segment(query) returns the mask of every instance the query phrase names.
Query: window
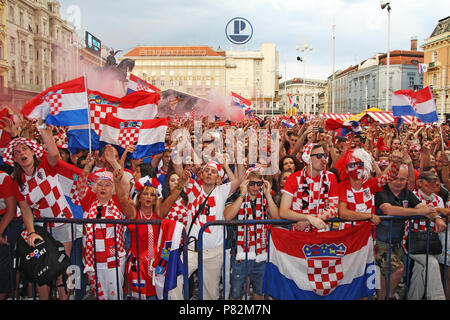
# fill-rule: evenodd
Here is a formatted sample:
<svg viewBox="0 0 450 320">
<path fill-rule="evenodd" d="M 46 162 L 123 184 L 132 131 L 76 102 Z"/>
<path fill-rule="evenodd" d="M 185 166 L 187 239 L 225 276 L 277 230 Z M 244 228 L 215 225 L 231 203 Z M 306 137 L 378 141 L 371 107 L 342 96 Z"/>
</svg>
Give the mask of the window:
<svg viewBox="0 0 450 320">
<path fill-rule="evenodd" d="M 4 42 L 0 41 L 0 60 L 3 59 L 3 43 Z"/>
<path fill-rule="evenodd" d="M 15 54 L 15 39 L 14 37 L 10 37 L 10 52 L 13 54 Z"/>
<path fill-rule="evenodd" d="M 438 54 L 437 51 L 433 51 L 432 58 L 432 62 L 437 62 L 438 58 Z"/>
<path fill-rule="evenodd" d="M 409 77 L 409 87 L 414 87 L 414 77 Z"/>
</svg>

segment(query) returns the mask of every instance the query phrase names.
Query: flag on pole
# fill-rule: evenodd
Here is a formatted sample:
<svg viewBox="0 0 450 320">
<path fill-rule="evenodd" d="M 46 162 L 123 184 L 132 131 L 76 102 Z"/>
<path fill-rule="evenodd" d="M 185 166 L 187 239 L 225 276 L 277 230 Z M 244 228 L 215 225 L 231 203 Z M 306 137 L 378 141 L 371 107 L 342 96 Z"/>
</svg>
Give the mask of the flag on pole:
<svg viewBox="0 0 450 320">
<path fill-rule="evenodd" d="M 296 104 L 292 99 L 289 93 L 288 92 L 288 96 L 289 102 L 291 107 L 294 108 L 297 106 Z"/>
<path fill-rule="evenodd" d="M 52 86 L 30 100 L 21 108 L 20 113 L 29 119 L 43 119 L 48 124 L 58 126 L 84 125 L 89 123 L 88 112 L 88 104 L 86 95 L 85 76 Z"/>
<path fill-rule="evenodd" d="M 411 90 L 399 90 L 395 92 L 392 98 L 392 108 L 394 117 L 408 115 L 412 115 L 418 117 L 422 122 L 426 123 L 430 123 L 438 121 L 437 107 L 436 106 L 430 87 L 427 87 L 415 92 Z"/>
<path fill-rule="evenodd" d="M 231 92 L 232 95 L 233 105 L 241 108 L 245 110 L 244 111 L 249 107 L 251 107 L 251 102 L 248 100 L 237 94 L 233 92 Z"/>
<path fill-rule="evenodd" d="M 163 300 L 161 299 L 167 300 L 169 291 L 177 287 L 177 277 L 184 273 L 184 267 L 181 258 L 182 230 L 184 229 L 184 225 L 177 221 L 167 219 L 163 219 L 161 225 L 158 239 L 157 252 L 156 257 L 153 263 L 153 279 L 158 299 Z"/>
<path fill-rule="evenodd" d="M 88 100 L 90 109 L 91 123 L 91 137 L 92 149 L 99 149 L 99 138 L 107 115 L 110 114 L 118 118 L 125 120 L 142 120 L 153 119 L 157 113 L 157 105 L 160 98 L 159 93 L 154 93 L 142 91 L 137 91 L 120 98 L 101 93 L 102 92 L 88 90 Z M 69 149 L 72 152 L 77 149 L 89 150 L 89 136 L 88 125 L 83 126 L 70 127 L 67 133 Z"/>
<path fill-rule="evenodd" d="M 115 145 L 120 155 L 129 145 L 136 145 L 136 150 L 130 155 L 132 159 L 137 159 L 161 153 L 165 151 L 165 138 L 168 125 L 167 118 L 144 120 L 126 120 L 118 118 L 111 114 L 107 114 L 100 136 L 100 148 L 107 144 Z"/>
<path fill-rule="evenodd" d="M 133 74 L 130 74 L 128 81 L 126 94 L 129 94 L 136 91 L 137 91 L 158 92 L 158 94 L 161 90 L 145 81 Z"/>
<path fill-rule="evenodd" d="M 418 70 L 419 74 L 424 74 L 422 73 L 427 72 L 427 64 L 423 63 L 418 63 Z"/>
<path fill-rule="evenodd" d="M 277 228 L 272 229 L 269 251 L 269 260 L 266 264 L 263 286 L 263 291 L 278 300 L 313 300 L 317 299 L 330 300 L 354 300 L 366 297 L 371 297 L 375 293 L 376 281 L 373 247 L 372 225 L 368 222 L 347 229 L 323 232 L 293 232 L 285 229 Z"/>
</svg>

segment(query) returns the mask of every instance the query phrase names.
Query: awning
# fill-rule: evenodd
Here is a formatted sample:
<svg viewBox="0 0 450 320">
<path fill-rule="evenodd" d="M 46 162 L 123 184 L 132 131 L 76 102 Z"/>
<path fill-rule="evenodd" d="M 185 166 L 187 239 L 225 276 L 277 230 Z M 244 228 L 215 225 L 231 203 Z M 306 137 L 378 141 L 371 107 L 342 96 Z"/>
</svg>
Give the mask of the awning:
<svg viewBox="0 0 450 320">
<path fill-rule="evenodd" d="M 390 124 L 395 122 L 394 115 L 393 117 L 393 112 L 368 112 L 366 113 L 376 121 L 381 123 L 382 124 Z M 423 124 L 417 117 L 413 116 L 401 116 L 405 121 L 406 124 L 411 124 L 415 122 L 420 125 L 424 125 Z"/>
<path fill-rule="evenodd" d="M 320 114 L 321 117 L 327 119 L 339 120 L 343 121 L 353 116 L 354 116 L 354 114 L 348 113 L 341 114 L 335 113 L 324 113 Z"/>
</svg>

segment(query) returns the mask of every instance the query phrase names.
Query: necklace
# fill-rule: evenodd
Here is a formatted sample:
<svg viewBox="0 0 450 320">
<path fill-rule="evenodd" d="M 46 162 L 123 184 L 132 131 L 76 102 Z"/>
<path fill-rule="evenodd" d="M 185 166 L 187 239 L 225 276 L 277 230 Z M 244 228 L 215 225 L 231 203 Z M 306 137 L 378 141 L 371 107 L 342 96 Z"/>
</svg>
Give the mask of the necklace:
<svg viewBox="0 0 450 320">
<path fill-rule="evenodd" d="M 153 210 L 152 213 L 149 215 L 147 215 L 142 211 L 141 210 L 141 214 L 143 218 L 147 220 L 151 220 L 153 215 Z"/>
</svg>

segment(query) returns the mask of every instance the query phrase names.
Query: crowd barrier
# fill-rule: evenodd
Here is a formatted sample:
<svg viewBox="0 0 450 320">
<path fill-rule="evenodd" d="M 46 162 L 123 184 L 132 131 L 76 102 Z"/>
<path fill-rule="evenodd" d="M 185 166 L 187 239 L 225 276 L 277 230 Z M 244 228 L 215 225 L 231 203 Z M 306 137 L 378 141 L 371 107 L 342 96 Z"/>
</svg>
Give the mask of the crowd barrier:
<svg viewBox="0 0 450 320">
<path fill-rule="evenodd" d="M 223 226 L 223 235 L 226 240 L 226 227 L 242 225 L 247 226 L 261 224 L 291 228 L 294 222 L 286 220 L 251 220 L 243 221 L 235 220 L 229 221 L 221 220 L 217 220 L 206 223 L 202 226 L 199 232 L 199 236 L 196 244 L 198 252 L 198 298 L 202 300 L 203 296 L 203 288 L 202 284 L 203 276 L 203 234 L 208 227 L 213 226 Z M 35 223 L 42 223 L 47 226 L 51 223 L 70 223 L 73 236 L 76 225 L 93 224 L 113 224 L 115 233 L 117 224 L 128 225 L 134 224 L 137 227 L 148 224 L 160 226 L 162 220 L 124 220 L 84 219 L 42 218 L 35 218 Z M 392 222 L 396 220 L 408 220 L 412 221 L 425 218 L 421 216 L 413 217 L 381 216 L 382 221 L 390 221 L 389 244 L 389 258 L 388 279 L 390 279 L 391 269 L 391 248 L 392 244 L 391 240 L 392 226 Z M 185 300 L 189 299 L 189 289 L 187 245 L 182 245 L 182 259 L 184 267 L 183 281 L 184 295 Z M 224 263 L 222 277 L 223 293 L 227 288 L 227 270 L 229 262 L 225 259 L 227 249 L 226 245 L 228 241 L 224 241 L 223 250 Z M 411 259 L 409 254 L 405 254 L 405 262 L 406 293 L 410 287 L 409 278 L 411 264 Z M 443 246 L 444 258 L 444 265 L 447 265 L 448 247 L 448 233 L 445 232 L 445 240 Z M 447 268 L 443 268 L 443 280 L 444 292 L 446 292 L 446 286 Z M 425 298 L 427 290 L 428 260 L 429 255 L 427 253 L 425 287 Z M 15 261 L 14 254 L 14 250 L 9 250 L 10 254 L 11 264 Z M 326 221 L 328 222 L 347 222 L 344 220 L 335 218 Z M 183 230 L 183 243 L 188 244 L 185 230 Z M 390 283 L 388 280 L 386 292 L 389 292 L 390 287 Z M 118 280 L 118 269 L 116 266 L 116 277 Z M 117 240 L 114 247 L 117 254 Z M 448 217 L 444 217 L 445 220 L 448 226 Z M 21 221 L 21 218 L 15 218 L 14 221 Z M 13 296 L 16 288 L 12 288 Z M 268 242 L 270 242 L 270 231 L 269 233 Z M 137 247 L 140 242 L 136 239 Z M 244 300 L 248 296 L 244 293 Z M 119 297 L 119 299 L 124 299 L 127 297 Z M 93 299 L 99 299 L 96 295 Z M 94 234 L 94 245 L 95 243 L 95 232 Z M 140 291 L 139 293 L 139 299 L 141 299 Z M 137 267 L 139 270 L 139 261 Z M 329 224 L 333 227 L 333 223 Z M 116 255 L 116 263 L 118 257 Z M 405 299 L 408 299 L 406 294 Z M 95 273 L 97 271 L 95 266 Z M 246 286 L 248 289 L 248 282 Z"/>
</svg>

